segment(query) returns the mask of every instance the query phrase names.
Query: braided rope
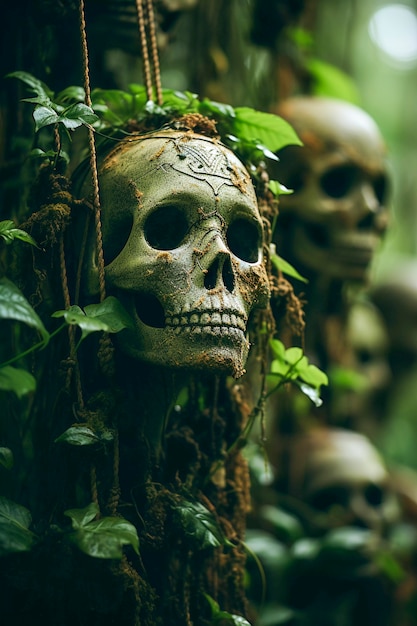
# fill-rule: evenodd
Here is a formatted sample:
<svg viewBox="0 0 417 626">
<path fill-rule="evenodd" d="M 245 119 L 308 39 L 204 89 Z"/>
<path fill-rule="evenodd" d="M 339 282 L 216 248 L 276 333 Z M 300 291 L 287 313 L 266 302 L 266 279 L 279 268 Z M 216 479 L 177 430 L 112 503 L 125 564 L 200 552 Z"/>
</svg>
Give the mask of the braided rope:
<svg viewBox="0 0 417 626">
<path fill-rule="evenodd" d="M 155 86 L 156 100 L 159 105 L 163 104 L 161 81 L 159 58 L 156 33 L 155 18 L 153 7 L 153 0 L 136 0 L 141 47 L 143 63 L 144 79 L 147 96 L 147 99 L 153 101 L 153 89 Z M 148 27 L 148 34 L 146 30 L 146 23 Z M 153 68 L 151 67 L 152 62 Z"/>
<path fill-rule="evenodd" d="M 147 0 L 147 6 L 149 25 L 149 30 L 151 50 L 152 58 L 154 79 L 157 103 L 160 105 L 163 103 L 161 81 L 159 58 L 157 42 L 155 20 L 153 5 L 153 0 Z"/>
<path fill-rule="evenodd" d="M 104 260 L 101 221 L 101 213 L 99 189 L 97 160 L 94 133 L 93 129 L 89 126 L 88 133 L 91 172 L 93 187 L 93 203 L 96 235 L 96 239 L 100 296 L 100 301 L 104 300 L 106 296 L 104 270 Z M 79 0 L 80 31 L 83 60 L 85 101 L 86 105 L 90 107 L 92 106 L 91 96 L 89 70 L 89 61 L 86 31 L 85 13 L 84 0 Z"/>
<path fill-rule="evenodd" d="M 140 37 L 142 54 L 144 78 L 145 85 L 148 101 L 153 100 L 152 83 L 151 69 L 150 64 L 148 46 L 145 23 L 145 17 L 143 7 L 142 0 L 136 0 L 136 5 L 138 17 L 138 22 Z"/>
</svg>

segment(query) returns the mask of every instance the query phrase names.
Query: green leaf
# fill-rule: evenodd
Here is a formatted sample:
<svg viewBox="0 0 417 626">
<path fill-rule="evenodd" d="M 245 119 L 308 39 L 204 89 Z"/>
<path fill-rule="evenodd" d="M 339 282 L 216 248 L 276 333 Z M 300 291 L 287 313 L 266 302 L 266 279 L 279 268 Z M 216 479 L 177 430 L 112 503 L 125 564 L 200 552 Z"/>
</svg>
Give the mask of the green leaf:
<svg viewBox="0 0 417 626">
<path fill-rule="evenodd" d="M 131 317 L 118 299 L 113 296 L 109 296 L 100 303 L 88 305 L 84 309 L 87 316 L 91 318 L 97 319 L 97 318 L 107 325 L 107 332 L 116 333 L 125 328 L 133 328 L 134 323 Z"/>
<path fill-rule="evenodd" d="M 13 392 L 20 398 L 36 389 L 36 381 L 32 374 L 23 369 L 13 367 L 13 366 L 8 365 L 0 368 L 0 389 Z"/>
<path fill-rule="evenodd" d="M 323 385 L 328 385 L 328 378 L 326 374 L 316 366 L 313 364 L 309 364 L 304 368 L 299 370 L 299 374 L 303 381 L 308 384 L 314 387 L 319 388 Z"/>
<path fill-rule="evenodd" d="M 109 90 L 95 89 L 91 92 L 92 106 L 93 110 L 101 111 L 98 106 L 106 105 L 106 109 L 102 113 L 100 117 L 113 126 L 121 126 L 134 116 L 134 107 L 135 97 L 130 93 L 114 89 Z M 144 106 L 145 102 L 140 99 L 141 105 Z"/>
<path fill-rule="evenodd" d="M 248 107 L 239 107 L 235 109 L 235 117 L 233 121 L 233 131 L 242 140 L 250 141 L 255 140 L 263 145 L 273 152 L 277 151 L 288 145 L 303 145 L 291 125 L 284 119 L 276 115 L 258 111 Z"/>
<path fill-rule="evenodd" d="M 222 545 L 232 545 L 224 535 L 210 511 L 199 502 L 185 501 L 177 505 L 175 509 L 179 517 L 182 528 L 185 534 L 193 538 L 200 549 L 204 549 L 210 547 L 218 547 Z"/>
<path fill-rule="evenodd" d="M 277 254 L 273 253 L 271 256 L 271 261 L 276 268 L 283 273 L 305 283 L 308 283 L 308 280 L 299 274 L 299 272 L 289 263 Z"/>
<path fill-rule="evenodd" d="M 99 511 L 97 504 L 91 502 L 88 506 L 83 509 L 69 509 L 63 513 L 71 519 L 73 528 L 76 529 L 81 528 L 86 525 L 93 520 L 98 515 Z"/>
<path fill-rule="evenodd" d="M 298 519 L 284 510 L 276 506 L 268 505 L 263 505 L 259 510 L 260 519 L 268 524 L 272 529 L 275 537 L 284 542 L 292 542 L 301 538 L 304 534 L 303 527 Z"/>
<path fill-rule="evenodd" d="M 55 439 L 55 443 L 66 443 L 70 445 L 81 446 L 88 446 L 107 441 L 111 441 L 113 437 L 112 433 L 107 430 L 103 430 L 100 434 L 96 434 L 93 430 L 85 426 L 77 425 L 69 428 L 61 435 Z"/>
<path fill-rule="evenodd" d="M 0 447 L 0 464 L 4 467 L 9 470 L 13 467 L 14 463 L 14 459 L 12 451 L 8 448 L 4 447 Z"/>
<path fill-rule="evenodd" d="M 322 399 L 320 398 L 320 394 L 318 389 L 300 381 L 295 380 L 294 383 L 299 387 L 302 392 L 306 396 L 313 402 L 316 407 L 320 407 L 323 403 Z"/>
<path fill-rule="evenodd" d="M 281 360 L 285 360 L 285 352 L 286 350 L 284 345 L 280 340 L 276 339 L 271 339 L 270 342 L 270 347 L 274 356 L 278 359 Z"/>
<path fill-rule="evenodd" d="M 19 239 L 37 247 L 38 247 L 35 241 L 27 232 L 15 227 L 14 221 L 10 220 L 5 220 L 0 222 L 0 237 L 4 240 L 6 244 L 12 243 L 15 239 Z"/>
<path fill-rule="evenodd" d="M 58 121 L 62 123 L 68 130 L 73 130 L 82 125 L 90 125 L 99 120 L 98 116 L 94 112 L 89 106 L 79 102 L 68 106 L 59 116 Z"/>
<path fill-rule="evenodd" d="M 227 104 L 214 101 L 204 98 L 200 103 L 198 109 L 200 114 L 210 117 L 214 115 L 215 116 L 234 118 L 236 117 L 234 108 Z"/>
<path fill-rule="evenodd" d="M 0 278 L 0 319 L 12 319 L 20 321 L 38 330 L 46 344 L 49 339 L 49 334 L 39 317 L 18 288 L 9 280 L 5 277 Z"/>
<path fill-rule="evenodd" d="M 211 612 L 211 622 L 213 625 L 219 622 L 223 623 L 226 621 L 237 626 L 252 626 L 244 617 L 221 610 L 217 602 L 209 595 L 204 593 L 204 596 L 208 602 L 210 606 Z"/>
<path fill-rule="evenodd" d="M 65 103 L 70 101 L 74 101 L 78 102 L 83 103 L 85 99 L 85 91 L 83 87 L 77 86 L 69 86 L 57 94 L 55 98 L 56 102 L 61 103 Z"/>
<path fill-rule="evenodd" d="M 51 317 L 63 317 L 68 324 L 79 326 L 82 332 L 82 340 L 93 332 L 100 331 L 111 333 L 116 333 L 127 327 L 131 327 L 133 322 L 130 316 L 118 300 L 114 296 L 110 296 L 98 304 L 87 305 L 84 312 L 78 305 L 73 305 L 67 310 L 61 310 L 53 313 Z"/>
<path fill-rule="evenodd" d="M 368 387 L 369 383 L 367 376 L 352 369 L 334 366 L 329 371 L 329 377 L 332 387 L 338 390 L 348 390 L 358 392 L 362 391 Z"/>
<path fill-rule="evenodd" d="M 332 97 L 347 101 L 360 106 L 360 96 L 357 88 L 352 78 L 336 67 L 332 65 L 317 59 L 309 59 L 306 63 L 307 68 L 312 78 L 312 91 L 313 95 L 321 96 Z"/>
<path fill-rule="evenodd" d="M 14 71 L 16 72 L 9 73 L 6 77 L 12 78 L 16 78 L 20 80 L 26 84 L 40 99 L 42 99 L 44 104 L 50 105 L 51 99 L 54 95 L 47 85 L 29 73 L 22 71 Z"/>
<path fill-rule="evenodd" d="M 288 378 L 291 374 L 290 369 L 290 365 L 283 359 L 273 359 L 270 365 L 270 373 L 279 376 L 283 378 Z M 292 371 L 292 378 L 297 375 Z"/>
<path fill-rule="evenodd" d="M 33 117 L 35 121 L 35 132 L 37 132 L 42 128 L 50 125 L 55 124 L 59 121 L 59 115 L 55 110 L 50 107 L 44 106 L 37 106 L 33 113 Z"/>
<path fill-rule="evenodd" d="M 323 538 L 320 554 L 321 562 L 328 564 L 334 564 L 338 568 L 347 566 L 351 563 L 355 564 L 359 561 L 361 562 L 375 556 L 379 546 L 379 539 L 374 532 L 367 529 L 359 528 L 351 526 L 346 526 L 330 530 Z"/>
<path fill-rule="evenodd" d="M 286 187 L 278 181 L 276 180 L 269 180 L 269 181 L 268 185 L 271 192 L 277 197 L 281 195 L 289 195 L 293 193 L 293 190 Z M 277 159 L 276 155 L 274 155 L 276 159 Z"/>
<path fill-rule="evenodd" d="M 29 511 L 24 507 L 11 501 L 4 497 L 0 497 L 0 556 L 18 552 L 30 551 L 35 541 L 36 537 L 28 528 L 31 522 L 31 516 Z"/>
<path fill-rule="evenodd" d="M 297 347 L 291 347 L 285 350 L 285 361 L 291 365 L 299 365 L 303 358 L 304 359 L 305 359 L 302 348 Z"/>
<path fill-rule="evenodd" d="M 66 511 L 65 515 L 69 516 L 72 520 L 74 532 L 69 534 L 69 538 L 81 551 L 90 556 L 95 558 L 110 559 L 121 559 L 123 555 L 123 545 L 131 545 L 135 552 L 139 555 L 139 540 L 136 528 L 129 522 L 123 518 L 113 517 L 105 517 L 92 521 L 97 512 L 97 508 L 93 503 L 84 509 L 80 510 L 74 509 Z"/>
</svg>

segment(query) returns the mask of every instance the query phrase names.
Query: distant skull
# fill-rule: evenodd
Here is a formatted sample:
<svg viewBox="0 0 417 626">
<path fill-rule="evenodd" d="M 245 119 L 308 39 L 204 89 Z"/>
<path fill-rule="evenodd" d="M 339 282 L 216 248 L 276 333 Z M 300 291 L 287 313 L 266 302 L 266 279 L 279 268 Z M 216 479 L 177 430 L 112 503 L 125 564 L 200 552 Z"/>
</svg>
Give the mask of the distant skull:
<svg viewBox="0 0 417 626">
<path fill-rule="evenodd" d="M 382 535 L 386 529 L 396 521 L 399 513 L 397 500 L 389 484 L 389 476 L 381 457 L 366 437 L 358 433 L 340 429 L 322 428 L 297 438 L 291 452 L 293 465 L 297 465 L 300 479 L 292 486 L 291 495 L 295 495 L 317 512 L 326 515 L 328 527 L 349 525 L 368 529 Z"/>
<path fill-rule="evenodd" d="M 218 141 L 187 131 L 164 130 L 146 135 L 130 137 L 119 144 L 102 162 L 99 171 L 106 281 L 109 292 L 117 296 L 134 319 L 134 330 L 124 330 L 120 337 L 120 349 L 139 360 L 166 367 L 211 370 L 238 376 L 242 374 L 249 347 L 247 336 L 248 319 L 254 308 L 267 306 L 269 294 L 268 280 L 262 257 L 263 229 L 255 193 L 248 173 L 236 156 Z"/>
<path fill-rule="evenodd" d="M 303 143 L 303 147 L 288 146 L 279 153 L 280 162 L 271 166 L 271 176 L 293 190 L 293 194 L 280 196 L 280 228 L 277 242 L 283 255 L 307 270 L 342 279 L 363 279 L 376 247 L 387 226 L 388 214 L 386 205 L 388 177 L 384 142 L 375 123 L 369 115 L 359 108 L 347 102 L 321 97 L 295 97 L 282 103 L 277 112 L 293 126 Z"/>
</svg>

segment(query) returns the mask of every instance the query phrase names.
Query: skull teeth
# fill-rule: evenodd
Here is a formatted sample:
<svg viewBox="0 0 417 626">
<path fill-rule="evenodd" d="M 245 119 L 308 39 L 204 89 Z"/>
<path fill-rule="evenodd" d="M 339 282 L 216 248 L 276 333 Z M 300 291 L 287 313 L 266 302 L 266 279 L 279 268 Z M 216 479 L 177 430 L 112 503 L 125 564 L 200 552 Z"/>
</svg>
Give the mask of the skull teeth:
<svg viewBox="0 0 417 626">
<path fill-rule="evenodd" d="M 197 334 L 203 332 L 217 335 L 223 333 L 227 330 L 237 329 L 242 331 L 246 331 L 246 319 L 237 311 L 220 312 L 222 311 L 187 312 L 183 310 L 180 315 L 168 315 L 165 319 L 166 326 L 173 327 L 177 334 L 182 331 L 192 332 Z"/>
</svg>

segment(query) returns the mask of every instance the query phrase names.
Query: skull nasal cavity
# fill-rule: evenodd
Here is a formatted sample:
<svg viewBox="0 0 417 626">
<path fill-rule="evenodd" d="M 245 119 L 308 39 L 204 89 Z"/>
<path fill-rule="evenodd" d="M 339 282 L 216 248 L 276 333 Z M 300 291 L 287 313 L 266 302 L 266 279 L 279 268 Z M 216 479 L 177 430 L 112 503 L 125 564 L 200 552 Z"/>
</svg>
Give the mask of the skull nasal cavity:
<svg viewBox="0 0 417 626">
<path fill-rule="evenodd" d="M 204 279 L 204 285 L 207 290 L 214 289 L 219 286 L 223 285 L 230 292 L 234 291 L 235 281 L 230 259 L 228 256 L 219 255 L 215 259 L 208 269 Z"/>
</svg>

